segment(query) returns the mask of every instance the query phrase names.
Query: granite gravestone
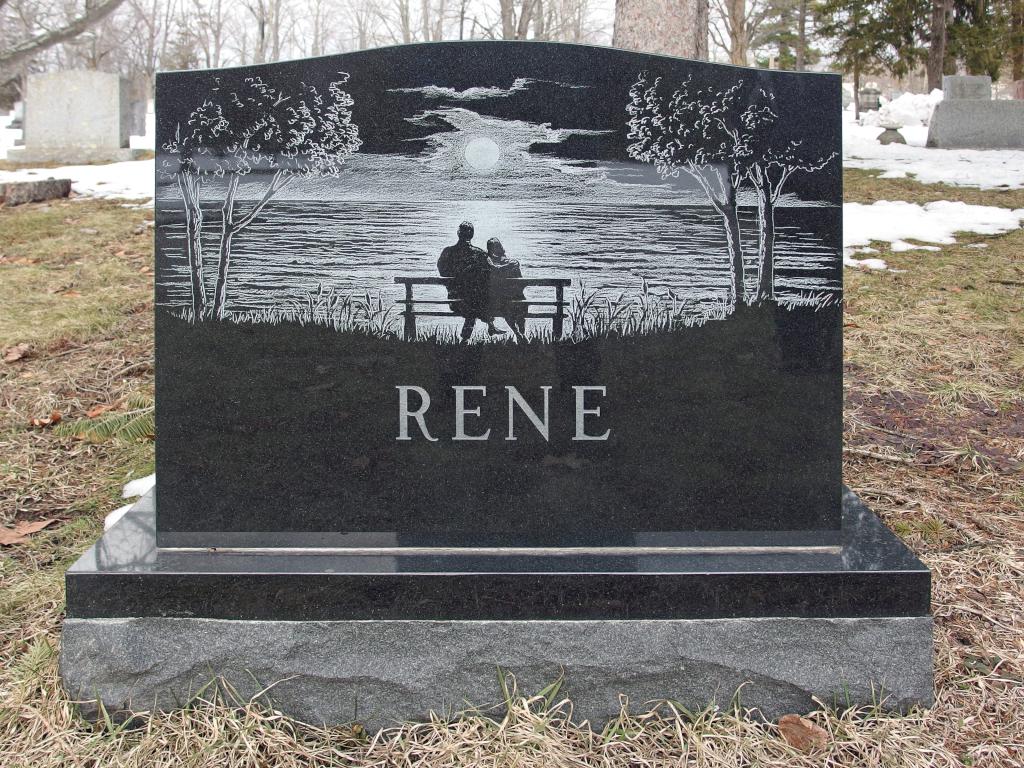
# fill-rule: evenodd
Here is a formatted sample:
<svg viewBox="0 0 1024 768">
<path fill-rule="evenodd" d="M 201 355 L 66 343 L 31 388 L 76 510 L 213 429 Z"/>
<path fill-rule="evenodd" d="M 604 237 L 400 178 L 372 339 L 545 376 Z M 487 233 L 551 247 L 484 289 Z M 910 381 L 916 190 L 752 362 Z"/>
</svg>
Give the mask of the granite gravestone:
<svg viewBox="0 0 1024 768">
<path fill-rule="evenodd" d="M 23 128 L 24 145 L 8 150 L 7 159 L 18 162 L 51 162 L 72 163 L 109 162 L 135 159 L 135 154 L 129 147 L 129 132 L 131 121 L 128 81 L 115 74 L 96 71 L 60 71 L 27 75 Z"/>
<path fill-rule="evenodd" d="M 936 105 L 930 120 L 926 146 L 935 148 L 1006 149 L 1024 149 L 1024 102 L 1013 100 L 992 100 L 991 77 L 985 76 L 945 75 L 943 79 L 943 100 Z"/>
<path fill-rule="evenodd" d="M 811 695 L 869 701 L 881 685 L 898 707 L 931 700 L 929 573 L 842 485 L 840 82 L 835 76 L 747 70 L 607 49 L 554 44 L 464 43 L 409 46 L 234 70 L 161 74 L 157 86 L 157 488 L 69 571 L 63 664 L 66 685 L 115 707 L 173 703 L 217 673 L 242 686 L 290 678 L 274 688 L 275 705 L 309 720 L 338 721 L 358 716 L 374 724 L 494 699 L 494 665 L 516 671 L 524 685 L 544 685 L 564 670 L 579 713 L 599 719 L 616 714 L 619 693 L 703 704 L 746 683 L 744 699 L 771 714 L 809 705 Z"/>
</svg>

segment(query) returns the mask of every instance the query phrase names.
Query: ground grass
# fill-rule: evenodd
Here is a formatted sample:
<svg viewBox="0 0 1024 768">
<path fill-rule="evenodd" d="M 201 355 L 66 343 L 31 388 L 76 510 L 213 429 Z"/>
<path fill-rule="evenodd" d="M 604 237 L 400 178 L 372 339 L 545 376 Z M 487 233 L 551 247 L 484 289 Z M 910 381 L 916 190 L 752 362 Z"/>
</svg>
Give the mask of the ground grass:
<svg viewBox="0 0 1024 768">
<path fill-rule="evenodd" d="M 99 404 L 116 405 L 132 393 L 152 391 L 148 234 L 132 234 L 145 213 L 93 200 L 0 211 L 0 348 L 23 342 L 33 346 L 29 358 L 0 365 L 0 523 L 54 517 L 58 523 L 0 554 L 0 765 L 9 766 L 655 766 L 1008 766 L 1024 764 L 1024 498 L 1021 465 L 1024 460 L 1024 230 L 997 237 L 963 236 L 939 252 L 881 253 L 894 272 L 846 271 L 846 478 L 933 569 L 937 700 L 933 709 L 900 717 L 869 710 L 808 714 L 828 735 L 825 746 L 806 755 L 788 746 L 775 725 L 726 711 L 683 713 L 630 701 L 630 712 L 600 731 L 572 721 L 571 705 L 555 694 L 531 697 L 511 690 L 506 703 L 495 685 L 496 709 L 464 715 L 454 723 L 405 724 L 372 736 L 356 728 L 316 729 L 292 722 L 255 703 L 211 695 L 180 712 L 139 717 L 127 724 L 81 722 L 59 688 L 56 665 L 63 600 L 62 570 L 100 531 L 102 515 L 118 504 L 117 490 L 126 479 L 151 471 L 151 442 L 79 442 L 27 424 L 54 409 L 75 418 Z M 958 190 L 846 172 L 850 199 L 958 200 L 1023 208 L 1022 193 Z M 77 296 L 59 298 L 47 289 L 75 277 Z"/>
</svg>

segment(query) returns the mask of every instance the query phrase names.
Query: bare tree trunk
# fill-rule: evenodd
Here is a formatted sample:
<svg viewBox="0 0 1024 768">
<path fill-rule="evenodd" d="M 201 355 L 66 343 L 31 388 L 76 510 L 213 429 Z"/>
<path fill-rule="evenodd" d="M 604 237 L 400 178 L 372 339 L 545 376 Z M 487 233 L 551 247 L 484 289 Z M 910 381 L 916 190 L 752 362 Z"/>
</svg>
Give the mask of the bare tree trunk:
<svg viewBox="0 0 1024 768">
<path fill-rule="evenodd" d="M 708 0 L 616 0 L 613 45 L 617 47 L 689 58 L 708 60 Z"/>
<path fill-rule="evenodd" d="M 1013 0 L 1010 17 L 1010 47 L 1009 56 L 1011 64 L 1011 78 L 1015 81 L 1024 80 L 1024 0 Z"/>
<path fill-rule="evenodd" d="M 0 53 L 0 73 L 13 71 L 20 63 L 25 62 L 44 50 L 74 38 L 96 25 L 121 5 L 124 0 L 104 0 L 95 4 L 87 3 L 83 14 L 61 27 L 43 32 L 27 40 L 15 43 L 12 47 Z"/>
<path fill-rule="evenodd" d="M 514 0 L 499 0 L 500 4 L 500 13 L 502 32 L 502 39 L 507 40 L 514 39 L 516 30 Z"/>
<path fill-rule="evenodd" d="M 749 43 L 749 32 L 746 21 L 746 0 L 726 0 L 728 18 L 727 19 L 730 41 L 729 49 L 730 63 L 737 65 L 744 66 L 748 64 Z"/>
<path fill-rule="evenodd" d="M 861 74 L 859 62 L 855 62 L 853 66 L 853 98 L 855 119 L 859 120 L 860 114 L 860 107 L 859 98 Z"/>
<path fill-rule="evenodd" d="M 804 71 L 806 64 L 806 49 L 807 45 L 806 26 L 808 8 L 807 0 L 800 0 L 798 7 L 798 32 L 795 59 L 795 67 L 796 71 Z"/>
<path fill-rule="evenodd" d="M 725 224 L 727 245 L 731 258 L 731 278 L 733 297 L 733 305 L 737 306 L 746 302 L 745 289 L 745 269 L 735 187 L 730 187 L 722 215 Z"/>
<path fill-rule="evenodd" d="M 775 239 L 774 202 L 771 190 L 759 184 L 756 188 L 760 228 L 758 246 L 758 279 L 754 303 L 775 299 L 774 286 L 774 243 Z"/>
<path fill-rule="evenodd" d="M 236 227 L 234 219 L 234 203 L 239 181 L 238 174 L 231 173 L 228 180 L 228 189 L 221 210 L 221 233 L 218 251 L 218 272 L 214 300 L 213 312 L 216 319 L 222 319 L 226 300 L 226 288 L 228 272 L 230 263 L 232 239 L 236 231 Z"/>
<path fill-rule="evenodd" d="M 947 18 L 949 10 L 949 0 L 932 0 L 929 36 L 929 51 L 926 64 L 927 82 L 927 88 L 931 90 L 942 87 L 942 78 L 945 59 L 947 36 Z"/>
<path fill-rule="evenodd" d="M 186 254 L 190 273 L 191 305 L 194 321 L 201 320 L 205 309 L 205 290 L 202 259 L 202 247 L 201 236 L 203 217 L 200 205 L 199 179 L 179 170 L 177 181 L 185 212 L 186 224 Z"/>
<path fill-rule="evenodd" d="M 235 199 L 240 180 L 237 174 L 231 174 L 228 183 L 228 188 L 222 208 L 222 223 L 219 250 L 218 275 L 214 297 L 213 316 L 217 319 L 223 319 L 226 305 L 226 289 L 231 259 L 231 250 L 233 237 L 249 226 L 262 211 L 267 204 L 294 176 L 285 173 L 277 169 L 262 197 L 245 213 L 238 218 L 235 217 Z"/>
</svg>

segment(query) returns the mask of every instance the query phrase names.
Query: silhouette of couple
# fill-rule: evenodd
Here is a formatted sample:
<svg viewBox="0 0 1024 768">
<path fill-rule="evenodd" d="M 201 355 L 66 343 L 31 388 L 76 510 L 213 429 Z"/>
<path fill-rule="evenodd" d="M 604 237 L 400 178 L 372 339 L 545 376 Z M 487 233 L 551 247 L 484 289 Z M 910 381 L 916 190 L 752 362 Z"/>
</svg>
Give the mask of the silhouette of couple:
<svg viewBox="0 0 1024 768">
<path fill-rule="evenodd" d="M 522 288 L 508 278 L 522 278 L 519 261 L 509 258 L 498 238 L 488 239 L 486 252 L 472 245 L 474 225 L 464 221 L 458 228 L 458 242 L 443 249 L 437 264 L 439 276 L 453 278 L 453 282 L 448 285 L 451 312 L 464 318 L 460 336 L 463 343 L 469 341 L 478 320 L 485 322 L 491 336 L 507 333 L 495 326 L 495 317 L 501 317 L 519 340 L 525 338 L 526 307 Z"/>
</svg>

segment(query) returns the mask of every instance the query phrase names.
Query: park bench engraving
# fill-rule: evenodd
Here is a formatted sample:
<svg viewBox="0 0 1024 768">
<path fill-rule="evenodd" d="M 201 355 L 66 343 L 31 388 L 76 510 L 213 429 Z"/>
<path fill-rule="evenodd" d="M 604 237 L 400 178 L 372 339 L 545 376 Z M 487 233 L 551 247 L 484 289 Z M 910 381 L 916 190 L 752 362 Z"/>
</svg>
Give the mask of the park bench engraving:
<svg viewBox="0 0 1024 768">
<path fill-rule="evenodd" d="M 396 284 L 404 285 L 405 291 L 404 299 L 400 299 L 395 302 L 403 306 L 403 337 L 407 340 L 415 340 L 417 334 L 416 325 L 416 317 L 459 317 L 451 311 L 437 311 L 443 307 L 450 307 L 457 299 L 429 299 L 415 298 L 413 286 L 452 286 L 456 283 L 456 278 L 427 276 L 398 276 L 393 279 Z M 570 278 L 504 278 L 508 282 L 521 288 L 536 287 L 554 288 L 554 300 L 539 300 L 533 299 L 515 300 L 511 303 L 524 304 L 527 310 L 531 307 L 552 307 L 552 311 L 527 314 L 525 319 L 551 319 L 553 340 L 560 340 L 564 334 L 564 328 L 567 306 L 565 299 L 565 289 L 572 283 Z M 416 305 L 427 305 L 438 309 L 418 310 Z"/>
</svg>

